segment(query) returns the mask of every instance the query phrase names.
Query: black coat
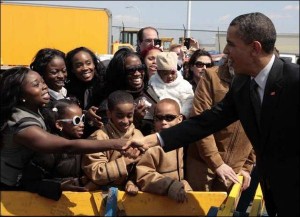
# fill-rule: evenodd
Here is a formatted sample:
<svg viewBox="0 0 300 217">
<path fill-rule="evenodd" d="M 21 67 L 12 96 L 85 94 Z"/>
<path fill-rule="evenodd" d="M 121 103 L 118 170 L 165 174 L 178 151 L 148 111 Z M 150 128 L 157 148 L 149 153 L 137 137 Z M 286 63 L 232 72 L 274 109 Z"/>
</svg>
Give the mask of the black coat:
<svg viewBox="0 0 300 217">
<path fill-rule="evenodd" d="M 257 168 L 259 173 L 260 181 L 266 203 L 266 207 L 269 215 L 272 215 L 273 211 L 285 216 L 295 215 L 299 215 L 299 149 L 299 65 L 285 63 L 276 57 L 268 77 L 265 89 L 261 111 L 260 131 L 258 127 L 250 99 L 250 76 L 240 75 L 236 76 L 229 91 L 223 100 L 211 109 L 204 112 L 200 115 L 191 118 L 171 128 L 164 130 L 160 134 L 164 142 L 164 150 L 168 151 L 176 149 L 183 144 L 187 145 L 222 129 L 237 120 L 240 120 L 247 135 L 253 146 L 257 156 Z"/>
</svg>

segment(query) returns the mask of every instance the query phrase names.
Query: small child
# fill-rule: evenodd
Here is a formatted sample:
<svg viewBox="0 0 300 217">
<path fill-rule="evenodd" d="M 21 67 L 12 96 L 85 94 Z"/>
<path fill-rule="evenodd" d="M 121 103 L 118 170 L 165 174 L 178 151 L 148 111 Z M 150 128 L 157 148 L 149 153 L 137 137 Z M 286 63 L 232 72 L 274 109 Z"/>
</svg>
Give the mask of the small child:
<svg viewBox="0 0 300 217">
<path fill-rule="evenodd" d="M 183 180 L 183 147 L 169 152 L 164 152 L 160 146 L 156 146 L 148 149 L 141 158 L 136 167 L 137 177 L 137 186 L 143 191 L 163 195 L 167 195 L 178 202 L 184 202 L 186 199 L 186 191 L 190 191 L 192 190 L 187 181 Z M 155 109 L 154 124 L 156 132 L 160 132 L 161 130 L 166 129 L 182 122 L 183 117 L 180 113 L 180 108 L 178 103 L 174 99 L 166 98 L 158 102 Z"/>
<path fill-rule="evenodd" d="M 152 87 L 157 95 L 160 99 L 167 98 L 174 98 L 178 100 L 182 109 L 182 114 L 186 117 L 184 118 L 189 118 L 192 107 L 194 95 L 193 91 L 192 86 L 189 82 L 184 79 L 181 73 L 177 71 L 177 54 L 174 52 L 162 52 L 157 55 L 156 59 L 157 67 L 157 72 L 150 78 L 149 82 Z"/>
<path fill-rule="evenodd" d="M 91 181 L 90 185 L 88 186 L 89 190 L 94 190 L 101 189 L 101 186 L 106 185 L 119 187 L 122 191 L 125 185 L 125 191 L 132 194 L 137 194 L 138 190 L 137 186 L 130 180 L 135 180 L 135 164 L 140 158 L 134 159 L 123 156 L 119 151 L 113 150 L 108 151 L 83 155 L 82 168 Z M 133 138 L 138 139 L 143 137 L 142 133 L 134 127 L 133 121 L 135 105 L 132 95 L 124 91 L 120 91 L 118 90 L 110 94 L 107 100 L 107 111 L 108 123 L 101 129 L 94 132 L 89 138 L 92 139 L 102 140 L 115 139 L 131 139 Z"/>
<path fill-rule="evenodd" d="M 60 154 L 53 154 L 37 153 L 27 165 L 24 171 L 21 181 L 25 189 L 31 192 L 36 192 L 41 195 L 51 199 L 58 200 L 64 190 L 67 191 L 87 191 L 83 182 L 88 179 L 82 175 L 83 173 L 81 169 L 81 155 L 79 154 L 64 153 Z M 74 100 L 65 99 L 60 99 L 58 100 L 51 101 L 43 111 L 45 122 L 50 133 L 69 139 L 79 139 L 82 137 L 84 128 L 84 115 L 75 98 Z"/>
</svg>

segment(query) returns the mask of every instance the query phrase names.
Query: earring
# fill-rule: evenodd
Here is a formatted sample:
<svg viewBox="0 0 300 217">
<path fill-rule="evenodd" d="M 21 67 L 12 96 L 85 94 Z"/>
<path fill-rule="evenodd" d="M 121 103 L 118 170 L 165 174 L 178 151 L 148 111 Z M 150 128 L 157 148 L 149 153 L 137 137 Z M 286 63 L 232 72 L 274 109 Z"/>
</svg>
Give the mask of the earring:
<svg viewBox="0 0 300 217">
<path fill-rule="evenodd" d="M 60 128 L 59 131 L 62 131 L 63 128 Z"/>
<path fill-rule="evenodd" d="M 27 101 L 24 99 L 22 99 L 22 102 L 25 103 Z"/>
</svg>

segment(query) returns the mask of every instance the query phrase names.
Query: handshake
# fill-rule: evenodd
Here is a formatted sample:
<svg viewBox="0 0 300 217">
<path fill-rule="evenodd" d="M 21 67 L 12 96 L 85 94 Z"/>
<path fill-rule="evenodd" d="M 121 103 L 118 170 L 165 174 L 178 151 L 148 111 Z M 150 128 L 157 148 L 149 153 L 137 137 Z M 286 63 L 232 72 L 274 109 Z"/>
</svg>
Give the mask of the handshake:
<svg viewBox="0 0 300 217">
<path fill-rule="evenodd" d="M 132 158 L 136 158 L 141 154 L 143 153 L 151 147 L 160 144 L 156 134 L 151 134 L 147 136 L 137 140 L 137 139 L 128 140 L 120 139 L 116 139 L 116 141 L 119 141 L 118 146 L 118 147 L 114 149 L 120 150 L 119 151 L 123 154 L 122 155 Z"/>
</svg>

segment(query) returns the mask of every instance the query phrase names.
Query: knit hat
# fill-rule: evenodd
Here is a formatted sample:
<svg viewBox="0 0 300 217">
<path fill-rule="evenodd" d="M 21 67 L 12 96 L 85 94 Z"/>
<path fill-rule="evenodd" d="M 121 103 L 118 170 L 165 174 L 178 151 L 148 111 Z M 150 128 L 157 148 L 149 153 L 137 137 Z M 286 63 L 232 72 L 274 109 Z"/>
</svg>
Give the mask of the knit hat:
<svg viewBox="0 0 300 217">
<path fill-rule="evenodd" d="M 177 60 L 178 62 L 177 54 L 174 52 L 162 52 L 158 54 L 156 58 L 157 70 L 173 70 L 177 71 Z"/>
</svg>

